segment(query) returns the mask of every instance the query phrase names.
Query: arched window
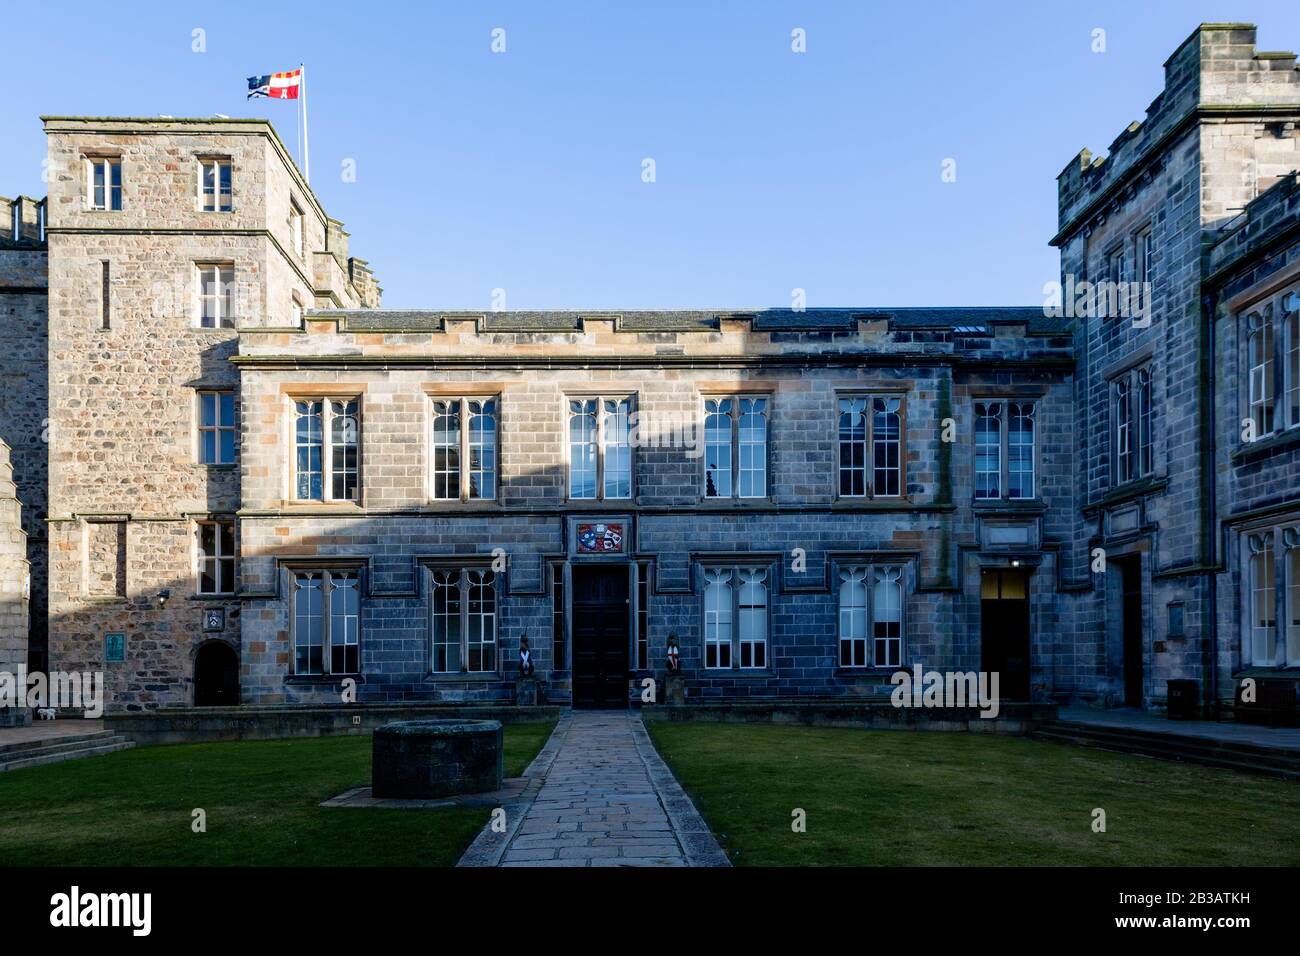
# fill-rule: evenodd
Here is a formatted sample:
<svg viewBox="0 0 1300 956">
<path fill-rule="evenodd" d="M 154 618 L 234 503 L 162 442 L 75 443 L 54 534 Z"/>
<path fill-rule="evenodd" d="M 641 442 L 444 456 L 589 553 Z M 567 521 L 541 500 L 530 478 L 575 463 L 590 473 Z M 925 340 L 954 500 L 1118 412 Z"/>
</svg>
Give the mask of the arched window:
<svg viewBox="0 0 1300 956">
<path fill-rule="evenodd" d="M 487 568 L 445 569 L 436 568 L 430 570 L 430 669 L 437 673 L 489 673 L 497 670 L 496 582 L 494 571 Z"/>
<path fill-rule="evenodd" d="M 705 573 L 705 668 L 731 668 L 732 631 L 732 596 L 731 581 L 732 573 L 730 569 L 708 569 Z"/>
<path fill-rule="evenodd" d="M 1248 539 L 1250 555 L 1249 560 L 1250 653 L 1253 664 L 1257 666 L 1274 666 L 1276 657 L 1276 633 L 1273 535 L 1268 533 L 1250 535 Z"/>
<path fill-rule="evenodd" d="M 1137 372 L 1137 448 L 1138 468 L 1141 475 L 1150 475 L 1153 469 L 1152 436 L 1152 386 L 1150 369 L 1144 368 Z"/>
<path fill-rule="evenodd" d="M 1249 383 L 1249 416 L 1253 422 L 1256 438 L 1273 432 L 1274 425 L 1273 340 L 1273 311 L 1271 303 L 1260 311 L 1252 313 L 1248 318 L 1247 360 Z"/>
<path fill-rule="evenodd" d="M 867 650 L 867 579 L 868 569 L 864 567 L 851 567 L 840 570 L 839 609 L 839 639 L 840 645 L 839 662 L 841 667 L 863 667 L 868 665 Z"/>
<path fill-rule="evenodd" d="M 902 617 L 902 567 L 876 568 L 874 575 L 872 618 L 874 655 L 874 664 L 878 667 L 898 667 L 901 660 Z"/>
<path fill-rule="evenodd" d="M 839 493 L 841 497 L 860 497 L 866 495 L 866 445 L 867 441 L 866 400 L 860 396 L 839 399 Z"/>
<path fill-rule="evenodd" d="M 291 592 L 292 636 L 294 648 L 293 673 L 297 675 L 356 674 L 360 672 L 360 639 L 361 621 L 360 572 L 355 568 L 293 571 L 290 576 Z"/>
<path fill-rule="evenodd" d="M 1133 413 L 1129 380 L 1125 378 L 1116 383 L 1114 392 L 1115 412 L 1115 432 L 1117 465 L 1117 481 L 1121 483 L 1131 480 L 1136 477 L 1133 441 Z"/>
<path fill-rule="evenodd" d="M 873 398 L 872 414 L 873 494 L 878 497 L 901 495 L 901 433 L 900 398 Z"/>
<path fill-rule="evenodd" d="M 1002 406 L 1000 402 L 976 402 L 975 407 L 975 499 L 992 499 L 1001 497 L 1001 424 Z"/>
<path fill-rule="evenodd" d="M 1032 499 L 1035 495 L 1034 450 L 1034 403 L 1012 402 L 1008 406 L 1008 497 L 1012 499 Z"/>
</svg>

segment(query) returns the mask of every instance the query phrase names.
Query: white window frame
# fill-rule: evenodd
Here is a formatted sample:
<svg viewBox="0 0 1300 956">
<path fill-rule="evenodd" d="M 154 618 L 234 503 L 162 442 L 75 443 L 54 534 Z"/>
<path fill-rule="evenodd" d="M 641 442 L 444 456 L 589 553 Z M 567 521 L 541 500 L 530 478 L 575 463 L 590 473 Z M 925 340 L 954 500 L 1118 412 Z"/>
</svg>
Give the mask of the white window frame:
<svg viewBox="0 0 1300 956">
<path fill-rule="evenodd" d="M 1253 423 L 1256 440 L 1273 434 L 1278 428 L 1277 395 L 1274 386 L 1274 364 L 1276 360 L 1277 332 L 1274 322 L 1274 303 L 1269 302 L 1260 308 L 1252 310 L 1246 317 L 1245 356 L 1247 375 L 1246 413 Z"/>
<path fill-rule="evenodd" d="M 741 563 L 734 564 L 706 564 L 701 567 L 702 659 L 705 670 L 709 672 L 766 672 L 771 670 L 772 620 L 772 604 L 774 569 L 770 564 Z M 763 604 L 742 604 L 742 591 L 747 584 L 759 584 L 763 589 Z M 761 634 L 743 633 L 742 623 L 747 620 L 761 623 Z M 713 601 L 715 586 L 725 586 L 727 590 L 726 600 L 720 606 Z M 762 663 L 752 663 L 761 656 Z M 711 656 L 710 651 L 715 648 L 717 652 Z M 750 612 L 743 618 L 742 612 Z"/>
<path fill-rule="evenodd" d="M 233 262 L 199 262 L 195 264 L 196 288 L 196 327 L 206 329 L 235 329 L 238 320 L 237 291 L 235 284 L 235 267 Z M 205 309 L 210 301 L 212 305 L 211 324 L 206 324 Z"/>
<path fill-rule="evenodd" d="M 198 177 L 197 181 L 199 210 L 203 212 L 224 213 L 233 211 L 233 160 L 228 157 L 199 157 L 198 162 Z M 223 190 L 221 184 L 221 173 L 223 169 L 229 170 L 230 189 Z M 213 178 L 213 185 L 210 190 L 205 183 L 205 177 L 210 171 Z"/>
<path fill-rule="evenodd" d="M 237 568 L 237 525 L 232 519 L 205 519 L 195 522 L 196 593 L 203 596 L 232 595 L 236 592 L 235 579 Z M 222 547 L 222 528 L 230 528 L 231 550 L 228 555 Z M 204 546 L 204 533 L 210 529 L 214 547 L 210 553 Z M 211 578 L 215 586 L 210 589 L 204 587 L 204 570 L 211 568 Z"/>
<path fill-rule="evenodd" d="M 1254 529 L 1242 533 L 1242 571 L 1241 578 L 1242 616 L 1242 661 L 1247 666 L 1270 668 L 1292 668 L 1300 666 L 1300 522 Z"/>
<path fill-rule="evenodd" d="M 85 156 L 86 185 L 86 209 L 90 211 L 103 211 L 116 212 L 124 209 L 124 170 L 121 156 Z M 101 203 L 96 203 L 94 177 L 97 168 L 101 169 L 104 177 L 104 197 Z M 118 185 L 112 185 L 112 174 L 115 167 L 117 171 Z M 115 208 L 113 203 L 114 190 L 118 198 Z"/>
<path fill-rule="evenodd" d="M 195 418 L 196 426 L 196 459 L 199 464 L 210 466 L 223 466 L 235 464 L 238 458 L 237 405 L 235 392 L 230 389 L 197 389 Z M 214 421 L 212 425 L 205 425 L 203 419 L 203 406 L 205 397 L 213 397 Z M 221 455 L 222 435 L 228 433 L 232 436 L 230 460 L 223 460 Z M 204 438 L 210 432 L 213 436 L 214 459 L 209 461 L 204 458 Z M 222 398 L 227 396 L 231 398 L 231 416 L 229 422 L 223 421 L 221 413 Z"/>
<path fill-rule="evenodd" d="M 1109 381 L 1110 428 L 1111 432 L 1112 484 L 1117 486 L 1151 477 L 1155 472 L 1153 427 L 1154 423 L 1154 375 L 1150 363 L 1143 363 L 1127 370 Z"/>
<path fill-rule="evenodd" d="M 323 677 L 361 674 L 363 669 L 362 650 L 362 623 L 364 616 L 364 580 L 361 566 L 357 565 L 335 566 L 287 566 L 291 641 L 290 674 L 294 676 Z M 301 631 L 300 616 L 298 609 L 298 594 L 301 589 L 300 576 L 318 575 L 320 583 L 321 666 L 319 670 L 303 669 L 298 664 L 299 639 Z M 333 664 L 335 617 L 332 606 L 334 593 L 341 589 L 335 582 L 336 578 L 353 580 L 357 601 L 356 615 L 342 615 L 343 627 L 344 669 L 335 670 Z M 347 647 L 356 647 L 356 669 L 346 669 Z"/>
<path fill-rule="evenodd" d="M 360 394 L 353 392 L 324 394 L 296 394 L 288 396 L 289 475 L 288 500 L 298 503 L 322 503 L 360 505 L 363 494 L 363 446 L 362 439 L 364 411 Z M 332 494 L 335 475 L 333 425 L 336 414 L 333 403 L 356 404 L 355 421 L 355 441 L 347 443 L 356 446 L 356 495 L 352 498 L 337 498 Z M 300 443 L 298 439 L 298 421 L 302 417 L 298 405 L 320 403 L 321 439 L 321 497 L 299 497 L 298 479 L 299 475 L 299 447 L 311 447 L 312 443 Z"/>
<path fill-rule="evenodd" d="M 429 501 L 436 503 L 462 502 L 491 502 L 499 499 L 501 478 L 500 461 L 501 423 L 501 398 L 499 394 L 471 393 L 462 395 L 442 394 L 430 395 L 427 413 L 427 430 L 428 463 L 426 479 L 426 490 Z M 444 446 L 436 442 L 435 426 L 439 417 L 439 405 L 453 403 L 457 404 L 457 493 L 454 497 L 449 494 L 438 495 L 438 476 L 445 474 L 450 475 L 450 470 L 438 470 L 436 451 Z M 475 442 L 471 423 L 477 417 L 489 417 L 493 424 L 490 443 Z M 491 467 L 471 468 L 472 458 L 471 452 L 474 447 L 484 449 L 491 459 Z M 491 494 L 484 494 L 480 477 L 478 493 L 474 493 L 475 476 L 491 475 Z M 481 410 L 476 414 L 471 409 L 471 404 L 477 404 Z"/>
<path fill-rule="evenodd" d="M 1153 229 L 1150 224 L 1139 229 L 1135 234 L 1135 271 L 1136 281 L 1145 284 L 1151 283 L 1152 267 L 1152 262 L 1154 247 Z"/>
<path fill-rule="evenodd" d="M 866 670 L 901 667 L 906 643 L 907 569 L 905 564 L 898 562 L 869 562 L 850 562 L 837 566 L 837 602 L 838 618 L 837 643 L 837 668 L 843 670 Z M 896 588 L 897 608 L 887 606 L 877 598 L 877 589 L 881 584 Z M 879 633 L 880 628 L 892 624 L 897 625 L 897 634 Z M 847 603 L 846 598 L 860 597 L 860 602 Z M 846 645 L 849 651 L 849 662 L 845 663 Z M 897 613 L 896 621 L 891 615 Z"/>
<path fill-rule="evenodd" d="M 565 485 L 567 499 L 571 501 L 630 500 L 635 497 L 635 431 L 637 419 L 636 394 L 629 393 L 577 394 L 565 395 L 564 410 Z M 581 444 L 594 446 L 594 462 L 593 486 L 595 494 L 591 496 L 574 494 L 574 449 L 580 443 L 574 442 L 572 429 L 575 417 L 587 414 L 585 407 L 588 403 L 594 403 L 594 431 L 589 441 Z M 612 494 L 609 490 L 608 452 L 610 448 L 625 448 L 627 457 L 627 495 Z M 610 441 L 610 419 L 617 420 L 623 404 L 627 405 L 625 442 Z M 574 409 L 579 405 L 584 407 L 580 412 Z"/>
<path fill-rule="evenodd" d="M 489 565 L 458 566 L 430 565 L 426 569 L 429 598 L 428 661 L 429 673 L 442 676 L 459 675 L 469 678 L 500 675 L 502 668 L 500 640 L 500 620 L 501 598 L 499 587 L 500 578 Z M 455 587 L 457 598 L 457 641 L 439 640 L 439 620 L 446 620 L 450 615 L 439 613 L 438 589 Z M 475 642 L 478 648 L 492 648 L 492 665 L 484 668 L 481 649 L 478 669 L 470 669 L 470 620 L 476 616 L 480 622 L 480 635 L 490 633 L 490 639 Z M 472 614 L 470 605 L 474 588 L 486 588 L 492 597 L 491 611 Z M 438 648 L 454 646 L 458 649 L 458 667 L 439 667 Z M 449 580 L 440 581 L 439 576 Z"/>
<path fill-rule="evenodd" d="M 701 498 L 706 501 L 745 500 L 763 500 L 771 498 L 771 470 L 770 466 L 773 396 L 770 392 L 738 391 L 733 393 L 704 394 L 700 403 L 703 444 L 701 459 Z M 729 420 L 729 450 L 730 460 L 726 471 L 730 485 L 729 493 L 709 495 L 708 491 L 709 461 L 711 443 L 709 439 L 708 420 L 716 415 L 725 415 Z M 743 453 L 746 447 L 752 447 L 756 443 L 743 441 L 742 421 L 745 417 L 745 405 L 751 408 L 754 402 L 762 402 L 760 411 L 763 422 L 762 463 L 761 472 L 754 468 L 742 469 Z M 742 470 L 750 474 L 761 473 L 762 483 L 760 494 L 742 495 Z M 717 407 L 710 411 L 711 403 Z M 730 403 L 724 410 L 723 403 Z"/>
<path fill-rule="evenodd" d="M 855 392 L 838 394 L 836 402 L 836 438 L 837 448 L 836 485 L 837 498 L 848 499 L 902 498 L 906 496 L 907 482 L 906 454 L 907 406 L 906 395 L 902 393 Z M 860 444 L 862 451 L 863 492 L 844 491 L 844 477 L 859 471 L 856 467 L 845 468 L 844 457 L 846 448 L 851 451 Z M 846 412 L 844 404 L 863 402 L 861 413 L 863 420 L 861 439 L 844 438 L 843 419 L 846 414 L 858 414 L 859 410 L 850 408 Z M 876 418 L 878 413 L 897 416 L 898 434 L 894 440 L 877 435 Z M 877 467 L 877 444 L 895 445 L 898 460 L 893 466 Z M 897 491 L 888 492 L 887 478 L 890 471 L 897 474 Z M 883 491 L 877 481 L 885 474 L 885 488 Z M 876 406 L 879 401 L 886 407 L 879 411 Z"/>
<path fill-rule="evenodd" d="M 300 259 L 304 258 L 304 238 L 305 226 L 303 209 L 294 199 L 290 199 L 289 220 L 289 225 L 291 246 L 296 256 Z"/>
<path fill-rule="evenodd" d="M 1036 397 L 982 396 L 974 399 L 972 405 L 973 449 L 974 453 L 972 474 L 973 482 L 972 492 L 975 501 L 1032 501 L 1037 499 L 1039 470 L 1037 464 L 1040 399 Z M 1029 423 L 1029 469 L 1014 472 L 1021 475 L 1028 474 L 1029 494 L 1012 494 L 1012 466 L 1011 459 L 1013 420 L 1026 419 Z M 991 445 L 996 454 L 996 473 L 980 468 L 980 449 L 990 446 L 989 442 L 981 442 L 980 421 L 990 417 L 996 421 L 996 442 Z M 997 484 L 996 494 L 981 493 L 980 476 L 995 473 Z M 987 411 L 992 408 L 997 410 L 992 414 Z"/>
</svg>

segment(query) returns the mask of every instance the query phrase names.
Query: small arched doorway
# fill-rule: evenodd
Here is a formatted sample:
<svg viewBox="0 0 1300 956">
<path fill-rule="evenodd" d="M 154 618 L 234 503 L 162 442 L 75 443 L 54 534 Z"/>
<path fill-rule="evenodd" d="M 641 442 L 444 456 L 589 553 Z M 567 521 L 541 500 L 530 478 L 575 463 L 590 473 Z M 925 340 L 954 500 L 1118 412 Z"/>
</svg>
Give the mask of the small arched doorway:
<svg viewBox="0 0 1300 956">
<path fill-rule="evenodd" d="M 238 705 L 240 696 L 238 655 L 230 645 L 222 641 L 214 640 L 203 644 L 196 655 L 194 668 L 195 706 L 229 706 Z"/>
</svg>

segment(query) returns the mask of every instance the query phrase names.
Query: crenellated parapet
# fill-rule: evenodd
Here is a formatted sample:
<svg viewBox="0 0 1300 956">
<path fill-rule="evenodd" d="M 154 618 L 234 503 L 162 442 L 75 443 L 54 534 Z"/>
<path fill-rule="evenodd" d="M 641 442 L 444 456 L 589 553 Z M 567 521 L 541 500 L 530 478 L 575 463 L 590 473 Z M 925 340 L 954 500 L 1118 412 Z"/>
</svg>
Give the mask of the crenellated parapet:
<svg viewBox="0 0 1300 956">
<path fill-rule="evenodd" d="M 0 195 L 0 249 L 23 249 L 44 248 L 45 243 L 44 230 L 46 202 L 42 199 L 21 195 L 12 199 Z"/>
<path fill-rule="evenodd" d="M 1266 119 L 1275 116 L 1279 124 L 1292 126 L 1278 131 L 1280 135 L 1294 135 L 1294 121 L 1300 113 L 1300 77 L 1295 53 L 1258 51 L 1255 46 L 1256 26 L 1242 23 L 1202 23 L 1165 62 L 1165 87 L 1147 108 L 1145 120 L 1132 122 L 1116 137 L 1103 157 L 1083 148 L 1058 176 L 1058 243 L 1094 215 L 1116 192 L 1138 188 L 1158 168 L 1169 147 L 1195 120 L 1246 113 Z"/>
</svg>

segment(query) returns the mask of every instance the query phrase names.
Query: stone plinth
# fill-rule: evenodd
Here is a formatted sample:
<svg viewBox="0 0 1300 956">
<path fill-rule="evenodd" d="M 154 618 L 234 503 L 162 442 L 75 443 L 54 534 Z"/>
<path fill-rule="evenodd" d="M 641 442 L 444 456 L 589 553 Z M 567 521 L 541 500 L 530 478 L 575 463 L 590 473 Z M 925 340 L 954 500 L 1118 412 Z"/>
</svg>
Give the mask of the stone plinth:
<svg viewBox="0 0 1300 956">
<path fill-rule="evenodd" d="M 503 779 L 502 724 L 494 720 L 446 720 L 395 721 L 374 731 L 372 749 L 372 787 L 375 798 L 428 799 L 461 794 L 487 792 L 501 789 Z"/>
<path fill-rule="evenodd" d="M 516 685 L 516 704 L 520 706 L 537 706 L 539 698 L 537 678 L 531 677 L 520 677 Z"/>
<path fill-rule="evenodd" d="M 686 700 L 686 692 L 684 675 L 670 673 L 666 679 L 666 692 L 665 696 L 666 702 L 671 705 L 684 705 Z"/>
</svg>

